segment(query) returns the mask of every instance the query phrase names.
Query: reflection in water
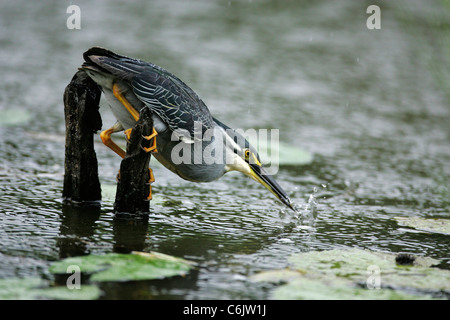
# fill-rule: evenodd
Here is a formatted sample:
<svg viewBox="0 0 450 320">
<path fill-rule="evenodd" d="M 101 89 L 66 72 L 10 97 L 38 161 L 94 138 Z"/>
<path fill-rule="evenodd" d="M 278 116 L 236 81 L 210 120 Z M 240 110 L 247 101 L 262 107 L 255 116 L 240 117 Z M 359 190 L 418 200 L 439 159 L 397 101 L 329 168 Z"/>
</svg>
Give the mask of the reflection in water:
<svg viewBox="0 0 450 320">
<path fill-rule="evenodd" d="M 59 258 L 61 259 L 74 256 L 91 254 L 90 249 L 93 236 L 99 225 L 98 220 L 100 219 L 101 211 L 100 205 L 79 205 L 67 203 L 63 205 L 61 218 L 60 233 L 57 240 L 57 245 L 59 249 Z M 145 247 L 145 242 L 148 237 L 148 215 L 136 216 L 128 216 L 122 214 L 116 216 L 108 223 L 112 223 L 112 227 L 107 228 L 112 232 L 113 252 L 124 253 L 129 253 L 132 251 L 143 251 Z"/>
<path fill-rule="evenodd" d="M 113 239 L 114 243 L 113 250 L 114 252 L 123 253 L 129 253 L 132 251 L 144 251 L 145 246 L 145 242 L 148 236 L 148 214 L 141 217 L 132 217 L 134 216 L 127 217 L 123 215 L 121 216 L 116 216 L 113 221 Z"/>
<path fill-rule="evenodd" d="M 64 204 L 62 208 L 60 231 L 57 241 L 57 246 L 59 249 L 59 258 L 61 259 L 74 256 L 85 255 L 90 254 L 86 241 L 93 236 L 97 225 L 96 223 L 100 216 L 100 206 L 76 206 L 68 204 Z"/>
</svg>

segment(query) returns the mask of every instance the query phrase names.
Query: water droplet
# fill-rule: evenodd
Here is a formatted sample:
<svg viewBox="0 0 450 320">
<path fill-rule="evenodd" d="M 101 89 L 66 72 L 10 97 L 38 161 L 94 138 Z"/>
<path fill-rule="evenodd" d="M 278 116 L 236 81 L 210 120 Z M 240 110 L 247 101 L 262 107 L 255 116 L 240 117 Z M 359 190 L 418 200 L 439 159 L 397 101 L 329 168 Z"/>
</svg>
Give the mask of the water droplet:
<svg viewBox="0 0 450 320">
<path fill-rule="evenodd" d="M 243 275 L 238 274 L 234 274 L 236 275 L 233 275 L 233 279 L 239 281 L 243 281 L 247 280 L 247 277 Z"/>
<path fill-rule="evenodd" d="M 283 243 L 293 243 L 294 241 L 290 239 L 286 238 L 282 238 L 278 240 L 278 242 Z"/>
</svg>

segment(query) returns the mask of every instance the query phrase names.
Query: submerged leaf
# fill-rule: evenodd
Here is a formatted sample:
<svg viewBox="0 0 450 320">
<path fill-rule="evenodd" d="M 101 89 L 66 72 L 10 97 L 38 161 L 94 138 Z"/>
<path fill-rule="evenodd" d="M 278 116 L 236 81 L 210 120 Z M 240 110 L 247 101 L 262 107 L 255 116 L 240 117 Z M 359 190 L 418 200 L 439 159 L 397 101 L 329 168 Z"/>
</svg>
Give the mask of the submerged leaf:
<svg viewBox="0 0 450 320">
<path fill-rule="evenodd" d="M 312 154 L 307 151 L 294 146 L 281 142 L 279 143 L 279 147 L 280 165 L 299 165 L 308 164 L 312 162 L 313 158 Z"/>
<path fill-rule="evenodd" d="M 7 126 L 20 124 L 28 122 L 31 118 L 31 113 L 25 110 L 17 109 L 2 109 L 4 110 L 0 110 L 0 125 L 4 125 Z"/>
<path fill-rule="evenodd" d="M 246 137 L 252 145 L 256 147 L 260 156 L 261 156 L 264 165 L 266 162 L 271 162 L 271 165 L 276 165 L 271 160 L 275 159 L 279 165 L 302 165 L 311 163 L 313 159 L 313 155 L 307 151 L 292 145 L 279 141 L 271 141 L 269 138 L 266 142 L 259 139 L 254 139 L 257 137 Z"/>
<path fill-rule="evenodd" d="M 273 298 L 281 300 L 291 300 L 295 299 L 300 300 L 348 300 L 352 299 L 357 300 L 397 300 L 430 299 L 430 296 L 419 296 L 400 291 L 396 291 L 387 289 L 368 290 L 364 288 L 354 286 L 351 281 L 340 278 L 341 279 L 335 279 L 332 283 L 323 281 L 316 279 L 298 279 L 276 289 L 273 293 Z"/>
<path fill-rule="evenodd" d="M 431 218 L 409 217 L 395 217 L 394 219 L 401 225 L 411 227 L 420 230 L 437 233 L 450 234 L 450 219 L 443 219 L 437 218 L 435 219 Z"/>
</svg>

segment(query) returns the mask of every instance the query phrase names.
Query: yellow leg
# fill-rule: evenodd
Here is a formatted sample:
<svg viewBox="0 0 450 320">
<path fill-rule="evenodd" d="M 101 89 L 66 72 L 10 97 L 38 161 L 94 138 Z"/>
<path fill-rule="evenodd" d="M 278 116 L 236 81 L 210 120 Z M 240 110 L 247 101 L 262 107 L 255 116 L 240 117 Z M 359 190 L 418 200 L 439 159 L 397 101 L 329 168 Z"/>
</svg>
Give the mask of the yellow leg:
<svg viewBox="0 0 450 320">
<path fill-rule="evenodd" d="M 150 167 L 149 170 L 149 182 L 148 180 L 149 188 L 149 194 L 147 198 L 147 200 L 152 200 L 152 187 L 151 185 L 155 180 L 152 169 Z"/>
<path fill-rule="evenodd" d="M 103 143 L 112 150 L 116 153 L 123 158 L 125 157 L 125 151 L 121 149 L 118 145 L 111 140 L 111 134 L 118 131 L 116 125 L 108 129 L 101 132 L 100 137 Z"/>
<path fill-rule="evenodd" d="M 139 119 L 139 113 L 128 101 L 122 94 L 121 90 L 117 84 L 113 84 L 113 94 L 124 106 L 137 122 Z M 101 133 L 102 141 L 109 147 L 123 158 L 125 157 L 125 152 L 116 145 L 110 138 L 111 133 L 114 132 L 112 128 Z M 157 133 L 154 127 L 152 134 L 148 136 L 143 137 L 148 140 L 153 139 L 153 143 L 151 147 L 148 148 L 144 147 L 143 149 L 147 152 L 153 151 L 155 153 L 157 152 L 156 145 L 156 137 Z M 147 200 L 152 200 L 152 189 L 151 184 L 155 181 L 152 170 L 153 169 L 149 168 L 149 194 Z M 125 133 L 129 141 L 132 129 L 126 129 Z"/>
<path fill-rule="evenodd" d="M 130 113 L 137 122 L 139 118 L 139 113 L 126 99 L 122 94 L 120 89 L 118 85 L 117 84 L 113 84 L 113 94 L 124 106 Z"/>
<path fill-rule="evenodd" d="M 119 100 L 130 113 L 137 122 L 139 119 L 139 114 L 137 110 L 132 107 L 132 106 L 124 96 L 123 96 L 119 87 L 117 84 L 113 84 L 113 93 L 115 97 Z M 153 142 L 152 146 L 148 148 L 142 148 L 147 152 L 153 151 L 151 152 L 156 153 L 157 153 L 156 144 L 156 139 L 154 139 Z M 148 136 L 144 136 L 145 139 L 149 140 L 153 138 L 157 135 L 155 128 L 153 128 L 153 130 L 152 134 Z M 125 132 L 126 135 L 129 141 L 130 138 L 131 132 L 132 129 L 128 129 Z"/>
</svg>

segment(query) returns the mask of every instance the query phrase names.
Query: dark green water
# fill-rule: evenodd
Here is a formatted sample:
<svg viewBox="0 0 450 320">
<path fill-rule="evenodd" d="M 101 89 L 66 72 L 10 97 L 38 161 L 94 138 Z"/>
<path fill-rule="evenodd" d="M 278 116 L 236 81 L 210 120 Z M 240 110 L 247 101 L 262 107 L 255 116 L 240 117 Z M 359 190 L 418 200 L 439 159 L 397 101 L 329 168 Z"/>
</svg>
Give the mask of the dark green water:
<svg viewBox="0 0 450 320">
<path fill-rule="evenodd" d="M 340 248 L 361 248 L 392 253 L 403 252 L 440 259 L 442 268 L 450 268 L 449 235 L 419 232 L 397 224 L 393 217 L 449 218 L 450 132 L 450 4 L 446 1 L 204 1 L 98 1 L 4 1 L 0 2 L 0 272 L 0 278 L 37 276 L 49 279 L 48 264 L 69 256 L 131 250 L 157 251 L 196 261 L 199 265 L 197 272 L 181 280 L 108 284 L 101 287 L 107 298 L 267 299 L 271 291 L 247 280 L 255 272 L 287 266 L 287 257 L 293 253 Z M 64 172 L 64 119 L 62 99 L 64 89 L 82 61 L 82 52 L 96 44 L 122 54 L 148 60 L 173 72 L 191 86 L 207 104 L 213 114 L 231 127 L 280 129 L 280 141 L 313 154 L 309 164 L 282 164 L 276 178 L 301 209 L 300 220 L 294 219 L 264 188 L 236 172 L 210 184 L 193 184 L 182 180 L 151 160 L 156 179 L 149 223 L 134 225 L 115 220 L 112 213 L 119 158 L 104 146 L 96 135 L 96 149 L 104 197 L 101 208 L 89 210 L 65 206 L 61 198 Z M 81 8 L 81 30 L 68 30 L 66 7 L 75 3 Z M 368 30 L 366 7 L 377 3 L 381 9 L 381 30 Z M 101 106 L 104 129 L 115 122 L 103 100 Z"/>
</svg>

